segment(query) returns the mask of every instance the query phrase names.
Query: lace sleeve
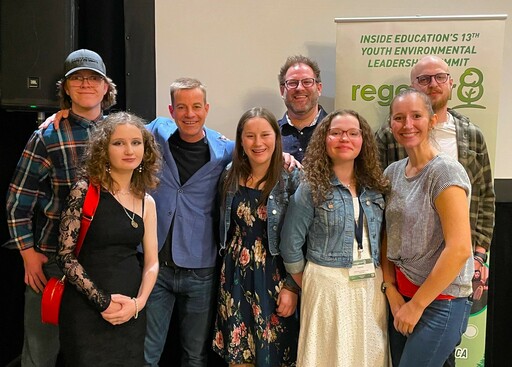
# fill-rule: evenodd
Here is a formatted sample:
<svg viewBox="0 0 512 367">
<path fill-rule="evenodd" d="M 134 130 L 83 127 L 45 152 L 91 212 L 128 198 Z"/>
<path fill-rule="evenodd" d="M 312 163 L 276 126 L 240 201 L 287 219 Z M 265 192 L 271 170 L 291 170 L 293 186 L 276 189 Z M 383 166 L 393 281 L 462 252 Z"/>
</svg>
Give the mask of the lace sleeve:
<svg viewBox="0 0 512 367">
<path fill-rule="evenodd" d="M 89 277 L 84 269 L 77 259 L 74 253 L 81 223 L 81 213 L 88 187 L 88 182 L 81 180 L 76 183 L 72 188 L 61 216 L 60 231 L 59 248 L 57 256 L 57 262 L 65 274 L 68 281 L 72 284 L 89 299 L 94 308 L 101 312 L 105 310 L 110 304 L 110 294 L 98 288 Z"/>
</svg>

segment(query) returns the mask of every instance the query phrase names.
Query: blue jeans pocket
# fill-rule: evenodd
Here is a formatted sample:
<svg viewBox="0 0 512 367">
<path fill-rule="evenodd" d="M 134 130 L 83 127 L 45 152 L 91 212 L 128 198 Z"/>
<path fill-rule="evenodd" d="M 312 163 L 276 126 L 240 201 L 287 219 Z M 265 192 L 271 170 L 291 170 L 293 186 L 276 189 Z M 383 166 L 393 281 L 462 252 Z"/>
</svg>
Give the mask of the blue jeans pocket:
<svg viewBox="0 0 512 367">
<path fill-rule="evenodd" d="M 473 302 L 472 301 L 468 299 L 465 304 L 464 313 L 464 317 L 461 324 L 460 334 L 462 334 L 466 331 L 470 314 Z"/>
<path fill-rule="evenodd" d="M 212 278 L 215 273 L 215 267 L 210 267 L 212 268 L 207 268 L 191 269 L 190 271 L 196 279 L 204 280 Z"/>
</svg>

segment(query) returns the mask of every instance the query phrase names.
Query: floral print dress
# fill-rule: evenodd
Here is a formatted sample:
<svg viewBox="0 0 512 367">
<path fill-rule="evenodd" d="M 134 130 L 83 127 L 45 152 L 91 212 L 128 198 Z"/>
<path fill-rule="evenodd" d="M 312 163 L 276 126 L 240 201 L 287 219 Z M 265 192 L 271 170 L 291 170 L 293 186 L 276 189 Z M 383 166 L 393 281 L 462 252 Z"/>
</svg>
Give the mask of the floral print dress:
<svg viewBox="0 0 512 367">
<path fill-rule="evenodd" d="M 231 224 L 220 276 L 218 307 L 215 323 L 213 349 L 229 363 L 251 363 L 257 366 L 295 366 L 298 337 L 298 320 L 295 315 L 285 318 L 278 316 L 276 312 L 278 295 L 284 283 L 286 273 L 281 256 L 272 256 L 268 248 L 267 233 L 267 217 L 266 206 L 257 206 L 261 191 L 245 187 L 241 187 L 232 200 Z"/>
</svg>

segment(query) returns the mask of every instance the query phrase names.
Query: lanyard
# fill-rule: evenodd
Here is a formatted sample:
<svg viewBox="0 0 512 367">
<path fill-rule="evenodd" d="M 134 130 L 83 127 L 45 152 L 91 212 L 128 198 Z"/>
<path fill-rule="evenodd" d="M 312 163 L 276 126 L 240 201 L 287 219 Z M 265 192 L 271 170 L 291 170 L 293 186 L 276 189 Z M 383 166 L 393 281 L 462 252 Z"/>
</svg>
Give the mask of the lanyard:
<svg viewBox="0 0 512 367">
<path fill-rule="evenodd" d="M 355 237 L 358 244 L 358 251 L 360 257 L 363 251 L 363 232 L 364 218 L 364 214 L 361 202 L 359 197 L 358 196 L 359 210 L 359 216 L 357 220 L 357 222 L 354 218 L 355 228 Z"/>
</svg>

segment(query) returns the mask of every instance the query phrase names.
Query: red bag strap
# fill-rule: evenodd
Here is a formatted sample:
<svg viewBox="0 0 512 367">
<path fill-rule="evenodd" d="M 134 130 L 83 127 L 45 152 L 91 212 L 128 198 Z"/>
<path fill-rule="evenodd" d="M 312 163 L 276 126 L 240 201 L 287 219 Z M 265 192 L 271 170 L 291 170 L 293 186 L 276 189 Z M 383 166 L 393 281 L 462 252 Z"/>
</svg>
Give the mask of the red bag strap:
<svg viewBox="0 0 512 367">
<path fill-rule="evenodd" d="M 78 256 L 88 229 L 92 221 L 97 207 L 99 202 L 99 196 L 100 190 L 99 186 L 94 185 L 90 183 L 86 194 L 82 211 L 81 223 L 77 243 L 75 249 L 75 256 Z"/>
</svg>

